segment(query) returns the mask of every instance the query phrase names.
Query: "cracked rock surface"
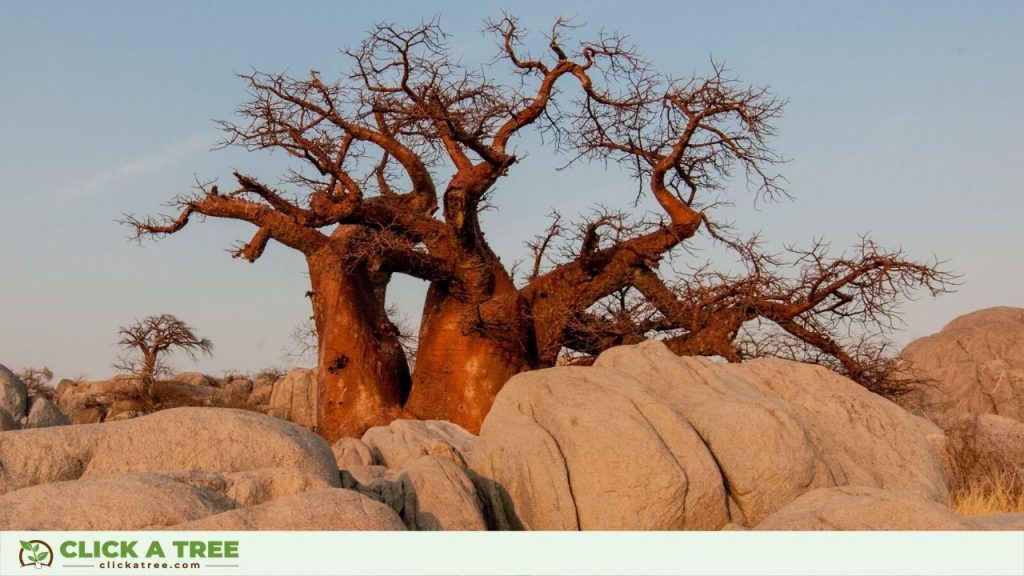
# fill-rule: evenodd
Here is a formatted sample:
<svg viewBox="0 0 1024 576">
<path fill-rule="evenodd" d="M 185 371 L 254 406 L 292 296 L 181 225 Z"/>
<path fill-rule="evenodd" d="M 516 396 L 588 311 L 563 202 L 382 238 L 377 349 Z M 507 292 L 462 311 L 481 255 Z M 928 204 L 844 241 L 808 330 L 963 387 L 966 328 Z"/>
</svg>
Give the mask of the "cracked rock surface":
<svg viewBox="0 0 1024 576">
<path fill-rule="evenodd" d="M 910 365 L 912 376 L 920 382 L 904 402 L 910 410 L 923 414 L 945 427 L 964 414 L 992 414 L 1024 422 L 1024 308 L 997 307 L 977 311 L 956 318 L 935 334 L 915 340 L 904 348 L 900 357 Z"/>
<path fill-rule="evenodd" d="M 591 368 L 563 367 L 525 373 L 514 377 L 501 392 L 485 422 L 469 461 L 492 528 L 517 529 L 717 530 L 727 525 L 753 527 L 812 489 L 856 485 L 910 493 L 943 506 L 950 499 L 940 457 L 927 436 L 942 433 L 931 424 L 845 378 L 820 367 L 778 360 L 758 360 L 741 364 L 721 364 L 705 358 L 678 358 L 657 341 L 608 350 Z"/>
</svg>

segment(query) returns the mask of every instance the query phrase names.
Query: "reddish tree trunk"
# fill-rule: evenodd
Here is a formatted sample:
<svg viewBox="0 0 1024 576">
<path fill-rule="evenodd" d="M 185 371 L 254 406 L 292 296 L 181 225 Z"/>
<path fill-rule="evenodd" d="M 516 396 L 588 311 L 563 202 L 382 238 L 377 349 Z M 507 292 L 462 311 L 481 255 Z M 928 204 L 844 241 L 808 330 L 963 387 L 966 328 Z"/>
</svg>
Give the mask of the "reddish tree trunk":
<svg viewBox="0 0 1024 576">
<path fill-rule="evenodd" d="M 510 278 L 503 269 L 497 268 L 494 289 L 490 298 L 480 303 L 465 303 L 451 294 L 443 283 L 432 284 L 426 298 L 413 379 L 414 383 L 406 409 L 418 418 L 450 420 L 472 432 L 477 433 L 497 394 L 510 377 L 535 366 L 532 340 L 525 320 L 524 305 Z"/>
<path fill-rule="evenodd" d="M 318 337 L 319 398 L 317 412 L 317 432 L 331 442 L 342 436 L 358 436 L 371 426 L 385 424 L 402 415 L 401 405 L 410 387 L 410 377 L 406 358 L 398 340 L 398 332 L 385 313 L 382 282 L 377 282 L 364 266 L 347 264 L 344 257 L 351 247 L 350 241 L 357 231 L 340 228 L 322 249 L 307 256 L 311 285 L 311 296 Z"/>
</svg>

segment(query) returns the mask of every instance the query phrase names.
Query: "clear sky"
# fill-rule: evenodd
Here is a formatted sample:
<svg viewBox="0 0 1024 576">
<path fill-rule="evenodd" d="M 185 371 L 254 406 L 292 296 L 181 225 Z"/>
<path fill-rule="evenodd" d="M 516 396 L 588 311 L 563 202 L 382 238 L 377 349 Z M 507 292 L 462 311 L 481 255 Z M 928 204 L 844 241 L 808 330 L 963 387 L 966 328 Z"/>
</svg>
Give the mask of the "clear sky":
<svg viewBox="0 0 1024 576">
<path fill-rule="evenodd" d="M 837 248 L 852 244 L 863 231 L 920 259 L 938 255 L 964 277 L 959 293 L 915 302 L 906 308 L 906 330 L 894 336 L 899 343 L 933 332 L 958 314 L 993 305 L 1024 306 L 1024 165 L 1020 138 L 1024 131 L 1024 2 L 733 2 L 711 9 L 706 2 L 236 2 L 0 2 L 0 322 L 0 362 L 12 368 L 47 365 L 60 377 L 111 375 L 117 327 L 133 318 L 166 312 L 175 314 L 215 342 L 215 356 L 196 365 L 179 359 L 178 366 L 213 372 L 281 365 L 290 330 L 309 313 L 303 259 L 283 246 L 273 247 L 254 265 L 231 259 L 225 248 L 252 233 L 244 224 L 211 220 L 141 248 L 125 240 L 129 231 L 115 222 L 123 212 L 151 213 L 198 178 L 228 182 L 233 167 L 271 179 L 280 172 L 281 159 L 234 150 L 210 151 L 219 136 L 212 120 L 228 118 L 247 93 L 235 73 L 257 69 L 334 77 L 346 68 L 336 49 L 357 43 L 376 21 L 413 24 L 437 16 L 452 35 L 451 46 L 469 62 L 487 61 L 494 44 L 479 34 L 483 18 L 507 10 L 535 29 L 546 30 L 557 15 L 574 16 L 591 30 L 616 29 L 628 35 L 660 70 L 681 75 L 707 71 L 710 56 L 748 83 L 767 84 L 789 102 L 774 147 L 792 161 L 782 167 L 795 201 L 755 206 L 741 186 L 735 189 L 736 207 L 725 214 L 747 232 L 761 231 L 777 245 L 827 236 Z M 596 201 L 626 207 L 635 189 L 617 173 L 600 167 L 555 174 L 547 150 L 535 150 L 500 187 L 488 237 L 507 262 L 523 256 L 522 243 L 543 228 L 543 216 L 554 205 L 571 217 Z M 393 298 L 415 317 L 424 291 L 416 282 L 403 282 L 394 287 Z"/>
</svg>

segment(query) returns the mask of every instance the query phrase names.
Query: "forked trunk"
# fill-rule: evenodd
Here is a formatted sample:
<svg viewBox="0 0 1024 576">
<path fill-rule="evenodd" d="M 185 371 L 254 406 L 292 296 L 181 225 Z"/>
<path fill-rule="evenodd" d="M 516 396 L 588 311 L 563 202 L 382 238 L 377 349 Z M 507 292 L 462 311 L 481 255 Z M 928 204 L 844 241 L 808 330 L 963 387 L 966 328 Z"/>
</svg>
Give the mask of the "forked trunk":
<svg viewBox="0 0 1024 576">
<path fill-rule="evenodd" d="M 331 443 L 341 436 L 359 436 L 369 427 L 388 423 L 402 414 L 401 405 L 409 391 L 410 377 L 407 362 L 398 339 L 398 332 L 386 315 L 382 287 L 363 266 L 346 264 L 345 255 L 351 248 L 352 236 L 359 232 L 341 227 L 323 249 L 307 256 L 311 285 L 311 295 L 318 338 L 318 353 L 319 383 L 317 417 L 317 432 Z"/>
<path fill-rule="evenodd" d="M 496 285 L 491 298 L 481 303 L 465 303 L 452 296 L 442 283 L 432 284 L 427 294 L 421 328 L 413 380 L 414 384 L 406 409 L 418 418 L 449 420 L 476 434 L 497 393 L 511 376 L 533 367 L 534 348 L 524 317 L 522 300 L 507 274 L 501 269 L 497 274 Z"/>
</svg>

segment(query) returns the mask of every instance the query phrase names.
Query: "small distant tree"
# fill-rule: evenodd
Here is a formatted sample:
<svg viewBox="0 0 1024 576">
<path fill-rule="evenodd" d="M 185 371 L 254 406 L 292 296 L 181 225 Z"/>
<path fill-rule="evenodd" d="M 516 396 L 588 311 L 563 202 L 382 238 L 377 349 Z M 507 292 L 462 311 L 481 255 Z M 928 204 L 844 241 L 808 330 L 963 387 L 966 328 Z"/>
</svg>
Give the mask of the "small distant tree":
<svg viewBox="0 0 1024 576">
<path fill-rule="evenodd" d="M 54 388 L 47 385 L 53 380 L 53 374 L 49 367 L 25 367 L 16 373 L 18 377 L 26 386 L 29 396 L 40 394 L 47 399 L 52 400 L 55 392 Z"/>
<path fill-rule="evenodd" d="M 171 369 L 166 360 L 167 356 L 175 351 L 184 351 L 195 361 L 199 354 L 212 355 L 213 343 L 208 339 L 198 337 L 190 326 L 169 313 L 157 316 L 150 316 L 120 328 L 118 345 L 126 349 L 126 354 L 120 358 L 114 367 L 140 377 L 143 399 L 148 402 L 152 401 L 153 384 L 158 376 L 169 374 Z"/>
<path fill-rule="evenodd" d="M 34 389 L 38 389 L 42 388 L 53 379 L 53 373 L 49 368 L 44 366 L 43 368 L 29 367 L 24 368 L 17 373 L 17 375 L 27 387 Z"/>
</svg>

